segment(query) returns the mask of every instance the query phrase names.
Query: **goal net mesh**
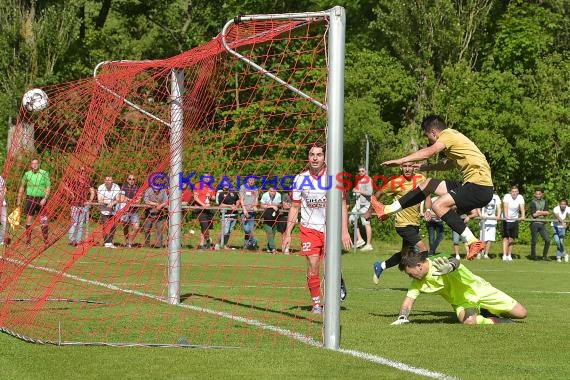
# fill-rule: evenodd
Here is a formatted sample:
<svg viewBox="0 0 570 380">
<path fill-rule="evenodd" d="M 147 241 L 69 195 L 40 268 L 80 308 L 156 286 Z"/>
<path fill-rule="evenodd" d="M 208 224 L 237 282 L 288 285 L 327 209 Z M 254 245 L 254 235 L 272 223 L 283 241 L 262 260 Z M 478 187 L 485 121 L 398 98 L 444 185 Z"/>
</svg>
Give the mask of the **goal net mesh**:
<svg viewBox="0 0 570 380">
<path fill-rule="evenodd" d="M 155 190 L 157 172 L 170 177 L 171 145 L 182 144 L 182 178 L 198 187 L 201 174 L 211 174 L 215 192 L 223 179 L 237 189 L 247 175 L 255 175 L 259 198 L 272 184 L 285 197 L 293 176 L 306 168 L 308 147 L 315 143 L 326 143 L 326 112 L 318 103 L 326 104 L 327 66 L 327 20 L 283 21 L 282 20 L 238 22 L 206 44 L 168 59 L 135 62 L 119 61 L 102 64 L 92 78 L 42 88 L 49 98 L 48 106 L 40 110 L 21 109 L 4 168 L 8 214 L 20 207 L 20 225 L 8 225 L 0 267 L 0 329 L 30 341 L 66 344 L 182 344 L 216 346 L 238 346 L 282 343 L 282 335 L 295 334 L 321 340 L 322 317 L 310 314 L 311 301 L 306 286 L 306 261 L 298 255 L 300 243 L 295 227 L 291 255 L 281 252 L 281 233 L 275 232 L 276 253 L 270 253 L 260 208 L 255 215 L 254 235 L 258 249 L 244 249 L 244 234 L 239 212 L 235 228 L 221 245 L 221 211 L 213 198 L 209 206 L 213 221 L 208 240 L 200 245 L 200 209 L 193 203 L 194 195 L 184 191 L 180 241 L 180 304 L 169 304 L 169 253 L 168 206 L 156 215 L 145 199 Z M 35 201 L 26 196 L 35 183 L 23 179 L 34 157 L 50 177 L 50 193 L 46 204 L 27 220 L 26 203 Z M 100 190 L 90 203 L 89 183 L 96 190 L 110 178 L 126 195 L 118 205 L 104 206 Z M 223 37 L 232 49 L 303 93 L 296 92 L 268 77 L 223 48 Z M 170 141 L 174 101 L 180 106 L 183 124 L 182 141 Z M 184 73 L 182 96 L 172 99 L 172 71 Z M 113 247 L 103 244 L 110 234 Z M 16 195 L 24 187 L 20 205 Z M 135 187 L 126 179 L 135 177 Z"/>
</svg>

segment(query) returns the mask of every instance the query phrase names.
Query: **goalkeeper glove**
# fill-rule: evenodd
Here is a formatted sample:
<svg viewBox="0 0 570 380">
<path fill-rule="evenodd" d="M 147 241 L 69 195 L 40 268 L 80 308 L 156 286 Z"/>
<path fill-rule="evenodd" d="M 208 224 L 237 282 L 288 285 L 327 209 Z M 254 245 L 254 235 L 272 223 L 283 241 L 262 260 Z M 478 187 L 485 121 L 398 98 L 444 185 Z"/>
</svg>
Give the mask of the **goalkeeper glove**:
<svg viewBox="0 0 570 380">
<path fill-rule="evenodd" d="M 397 320 L 390 324 L 393 325 L 401 325 L 407 323 L 409 323 L 409 321 L 405 315 L 400 315 Z"/>
<path fill-rule="evenodd" d="M 433 273 L 434 276 L 438 276 L 447 274 L 455 270 L 456 269 L 455 265 L 451 262 L 450 262 L 448 258 L 444 257 L 438 257 L 431 262 L 436 270 Z"/>
</svg>

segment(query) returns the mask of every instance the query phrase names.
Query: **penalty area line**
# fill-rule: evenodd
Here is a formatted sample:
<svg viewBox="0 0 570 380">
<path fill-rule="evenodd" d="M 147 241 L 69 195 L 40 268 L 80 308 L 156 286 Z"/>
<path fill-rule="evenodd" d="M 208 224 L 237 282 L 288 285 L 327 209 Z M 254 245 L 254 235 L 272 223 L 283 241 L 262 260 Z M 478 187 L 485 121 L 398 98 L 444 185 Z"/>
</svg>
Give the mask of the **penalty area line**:
<svg viewBox="0 0 570 380">
<path fill-rule="evenodd" d="M 129 289 L 124 289 L 118 286 L 88 279 L 62 272 L 58 270 L 51 268 L 29 264 L 28 267 L 60 275 L 80 282 L 98 286 L 113 290 L 135 295 L 165 303 L 170 305 L 225 318 L 279 334 L 285 337 L 291 338 L 307 345 L 317 348 L 324 348 L 322 343 L 309 336 L 253 319 L 238 316 L 228 313 L 186 304 L 171 304 L 163 297 Z M 372 354 L 355 350 L 341 348 L 333 351 L 338 352 L 374 363 L 394 368 L 401 371 L 411 373 L 430 378 L 446 380 L 455 378 L 442 373 L 420 368 Z M 3 258 L 6 260 L 19 265 L 23 265 L 23 262 L 10 258 Z"/>
</svg>

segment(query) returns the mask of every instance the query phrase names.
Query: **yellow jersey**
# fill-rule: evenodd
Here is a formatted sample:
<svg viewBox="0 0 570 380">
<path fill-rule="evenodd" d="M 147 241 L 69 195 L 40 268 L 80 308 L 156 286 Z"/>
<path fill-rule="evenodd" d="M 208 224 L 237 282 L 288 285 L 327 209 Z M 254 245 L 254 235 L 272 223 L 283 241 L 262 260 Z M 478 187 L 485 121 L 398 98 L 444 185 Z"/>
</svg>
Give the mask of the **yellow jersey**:
<svg viewBox="0 0 570 380">
<path fill-rule="evenodd" d="M 464 183 L 468 182 L 479 185 L 486 186 L 493 186 L 491 175 L 491 170 L 486 158 L 472 141 L 464 135 L 456 130 L 449 128 L 442 130 L 437 140 L 445 145 L 445 154 L 462 173 Z"/>
<path fill-rule="evenodd" d="M 422 182 L 426 180 L 426 177 L 421 174 L 415 174 L 411 177 L 406 177 L 402 175 L 392 177 L 390 181 L 388 181 L 384 190 L 383 191 L 385 195 L 393 196 L 396 201 L 407 193 L 417 187 Z M 401 210 L 395 214 L 395 227 L 416 226 L 420 226 L 420 204 L 415 205 Z"/>
</svg>

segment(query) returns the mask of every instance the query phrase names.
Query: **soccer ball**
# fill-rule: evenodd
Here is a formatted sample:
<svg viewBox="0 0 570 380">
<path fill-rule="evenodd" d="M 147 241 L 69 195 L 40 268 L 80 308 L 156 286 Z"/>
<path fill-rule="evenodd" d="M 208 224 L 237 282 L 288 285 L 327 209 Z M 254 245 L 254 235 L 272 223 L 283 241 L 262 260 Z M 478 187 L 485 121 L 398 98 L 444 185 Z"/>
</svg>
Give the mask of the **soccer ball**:
<svg viewBox="0 0 570 380">
<path fill-rule="evenodd" d="M 41 89 L 36 88 L 30 90 L 25 93 L 22 100 L 22 104 L 25 109 L 30 112 L 35 111 L 39 111 L 44 109 L 48 106 L 49 102 L 47 94 Z"/>
</svg>

